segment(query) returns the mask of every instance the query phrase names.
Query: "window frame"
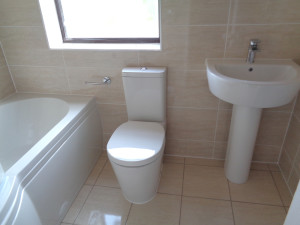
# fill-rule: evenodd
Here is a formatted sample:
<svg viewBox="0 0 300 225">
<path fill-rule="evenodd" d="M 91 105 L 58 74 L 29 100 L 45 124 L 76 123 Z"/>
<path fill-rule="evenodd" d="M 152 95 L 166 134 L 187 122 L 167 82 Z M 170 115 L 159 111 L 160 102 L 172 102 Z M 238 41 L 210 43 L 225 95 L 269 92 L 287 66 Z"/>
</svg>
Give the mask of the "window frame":
<svg viewBox="0 0 300 225">
<path fill-rule="evenodd" d="M 159 10 L 158 14 L 159 18 L 158 17 L 159 25 L 158 23 L 159 29 L 159 37 L 157 38 L 68 38 L 66 34 L 66 28 L 64 24 L 64 18 L 63 11 L 61 3 L 61 0 L 54 0 L 55 5 L 59 24 L 63 43 L 97 43 L 118 44 L 129 44 L 127 43 L 136 44 L 141 44 L 146 43 L 155 44 L 160 43 L 161 32 L 161 28 L 160 17 L 161 17 L 160 12 L 160 1 L 158 0 L 158 10 Z"/>
</svg>

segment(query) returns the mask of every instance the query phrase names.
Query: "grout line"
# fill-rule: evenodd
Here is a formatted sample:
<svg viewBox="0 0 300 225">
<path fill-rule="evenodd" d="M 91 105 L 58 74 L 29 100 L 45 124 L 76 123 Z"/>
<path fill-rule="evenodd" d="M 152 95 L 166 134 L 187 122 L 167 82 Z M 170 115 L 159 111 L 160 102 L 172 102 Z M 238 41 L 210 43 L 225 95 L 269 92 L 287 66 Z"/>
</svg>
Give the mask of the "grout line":
<svg viewBox="0 0 300 225">
<path fill-rule="evenodd" d="M 64 66 L 63 68 L 65 76 L 67 80 L 68 89 L 70 90 L 68 90 L 69 94 L 72 94 L 70 83 L 70 80 L 68 74 L 67 75 L 66 65 L 64 53 L 64 51 L 61 52 Z"/>
<path fill-rule="evenodd" d="M 179 106 L 167 106 L 168 109 L 188 109 L 203 110 L 217 110 L 217 108 L 213 108 L 213 107 L 211 108 L 207 107 L 209 108 L 205 107 L 193 107 Z"/>
<path fill-rule="evenodd" d="M 297 95 L 294 101 L 292 109 L 290 113 L 290 117 L 287 125 L 285 133 L 282 144 L 280 150 L 278 157 L 277 163 L 278 161 L 278 164 L 281 157 L 283 150 L 284 144 L 286 140 L 287 134 L 290 127 L 290 126 L 294 112 L 294 111 L 296 104 L 298 96 Z"/>
<path fill-rule="evenodd" d="M 127 216 L 125 223 L 125 225 L 127 225 L 127 224 L 129 217 L 133 204 L 134 203 L 131 203 Z"/>
<path fill-rule="evenodd" d="M 283 175 L 283 171 L 280 165 L 281 164 L 278 164 L 279 168 L 280 171 L 278 172 L 280 172 L 285 183 L 286 184 L 291 195 L 293 198 L 293 194 L 288 184 L 288 178 L 287 178 Z M 289 175 L 289 177 L 292 172 L 292 167 L 291 170 L 289 173 L 290 173 Z M 288 155 L 287 156 L 288 158 Z"/>
<path fill-rule="evenodd" d="M 7 59 L 6 54 L 1 41 L 0 42 L 0 50 L 2 50 L 2 51 L 6 65 L 7 68 L 11 78 L 13 84 L 15 89 L 15 92 L 18 92 L 17 89 L 15 81 L 13 76 L 12 75 L 11 68 L 10 70 L 10 65 L 8 63 Z"/>
<path fill-rule="evenodd" d="M 104 169 L 107 164 L 109 160 L 107 158 L 106 161 L 104 165 L 99 172 L 99 173 L 96 179 L 95 180 L 94 184 L 92 185 L 94 186 L 98 186 L 100 185 L 96 185 L 97 181 L 99 178 Z M 101 157 L 100 155 L 99 159 Z M 98 161 L 97 162 L 98 164 Z"/>
<path fill-rule="evenodd" d="M 183 196 L 184 182 L 185 167 L 185 159 L 184 157 L 183 171 L 182 184 L 181 197 L 180 204 L 179 219 L 179 225 L 180 225 L 181 221 L 182 210 L 183 200 Z"/>
<path fill-rule="evenodd" d="M 231 7 L 232 3 L 231 0 L 229 2 L 229 4 L 228 15 L 226 29 L 226 34 L 225 41 L 224 52 L 223 56 L 225 59 L 227 49 L 228 39 L 228 35 L 230 23 L 229 24 L 230 20 L 231 12 Z"/>
<path fill-rule="evenodd" d="M 92 186 L 92 187 L 89 192 L 83 204 L 82 205 L 82 206 L 78 212 L 78 213 L 75 218 L 74 220 L 74 224 L 73 222 L 74 225 L 76 221 L 82 210 L 84 206 L 87 201 L 87 200 L 91 193 L 94 188 L 94 185 L 90 185 L 88 186 Z M 78 195 L 77 195 L 75 199 L 76 199 Z"/>
<path fill-rule="evenodd" d="M 212 152 L 212 156 L 210 157 L 214 158 L 216 145 L 216 140 L 218 125 L 219 118 L 220 108 L 220 98 L 218 101 L 217 110 L 216 123 L 214 136 L 213 147 Z"/>
<path fill-rule="evenodd" d="M 243 203 L 257 205 L 267 206 L 278 207 L 284 208 L 286 206 L 281 205 L 277 205 L 266 203 L 258 203 L 252 202 L 238 201 L 234 200 L 236 201 L 231 201 L 234 202 L 239 203 Z"/>
<path fill-rule="evenodd" d="M 229 182 L 229 181 L 230 180 L 226 179 L 228 187 L 229 195 L 230 199 L 230 203 L 232 212 L 233 220 L 234 225 L 235 225 L 235 218 L 234 213 L 232 200 L 230 187 Z"/>
<path fill-rule="evenodd" d="M 138 66 L 142 66 L 140 64 L 140 51 L 137 51 L 137 62 Z"/>
<path fill-rule="evenodd" d="M 274 177 L 273 174 L 273 172 L 271 171 L 269 171 L 271 175 L 272 179 L 278 193 L 280 199 L 282 203 L 282 206 L 285 206 L 284 203 L 283 199 L 280 192 Z"/>
</svg>

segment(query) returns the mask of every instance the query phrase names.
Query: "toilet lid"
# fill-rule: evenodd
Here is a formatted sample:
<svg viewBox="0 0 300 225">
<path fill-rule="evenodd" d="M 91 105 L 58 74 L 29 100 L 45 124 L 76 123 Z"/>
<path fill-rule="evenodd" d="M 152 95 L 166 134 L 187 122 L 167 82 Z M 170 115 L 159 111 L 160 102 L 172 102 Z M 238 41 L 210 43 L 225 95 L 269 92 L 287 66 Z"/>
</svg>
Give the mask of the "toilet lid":
<svg viewBox="0 0 300 225">
<path fill-rule="evenodd" d="M 114 162 L 120 165 L 127 166 L 138 166 L 145 165 L 155 160 L 162 152 L 164 147 L 165 139 L 165 133 L 164 129 L 161 124 L 154 122 L 129 121 L 124 123 L 118 127 L 111 137 L 107 145 L 107 150 L 109 158 Z"/>
</svg>

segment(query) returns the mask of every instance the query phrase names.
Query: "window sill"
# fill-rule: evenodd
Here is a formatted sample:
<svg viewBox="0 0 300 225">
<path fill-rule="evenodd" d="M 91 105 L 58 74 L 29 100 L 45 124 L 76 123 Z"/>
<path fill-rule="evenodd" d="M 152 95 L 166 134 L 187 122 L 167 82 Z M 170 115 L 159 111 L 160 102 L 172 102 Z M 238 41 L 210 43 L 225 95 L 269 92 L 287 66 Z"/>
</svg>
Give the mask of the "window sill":
<svg viewBox="0 0 300 225">
<path fill-rule="evenodd" d="M 61 43 L 53 44 L 53 43 L 49 45 L 50 49 L 71 49 L 100 50 L 136 50 L 155 51 L 160 51 L 162 46 L 158 43 L 152 44 L 146 43 L 148 44 L 110 44 L 104 43 L 106 44 L 102 44 L 96 43 L 98 44 L 88 43 L 90 44 L 82 43 Z"/>
</svg>

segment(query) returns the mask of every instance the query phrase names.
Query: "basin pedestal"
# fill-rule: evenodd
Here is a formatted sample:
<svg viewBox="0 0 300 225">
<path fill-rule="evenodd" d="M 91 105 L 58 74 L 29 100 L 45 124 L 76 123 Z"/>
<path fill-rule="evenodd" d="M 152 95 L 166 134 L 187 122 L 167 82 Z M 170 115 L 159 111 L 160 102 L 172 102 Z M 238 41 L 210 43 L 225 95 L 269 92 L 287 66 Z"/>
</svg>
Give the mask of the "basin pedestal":
<svg viewBox="0 0 300 225">
<path fill-rule="evenodd" d="M 261 116 L 262 108 L 257 108 L 249 107 L 238 105 L 234 105 L 232 114 L 230 130 L 225 163 L 225 172 L 226 176 L 231 182 L 240 184 L 246 182 L 249 175 L 252 157 L 255 144 Z"/>
</svg>

